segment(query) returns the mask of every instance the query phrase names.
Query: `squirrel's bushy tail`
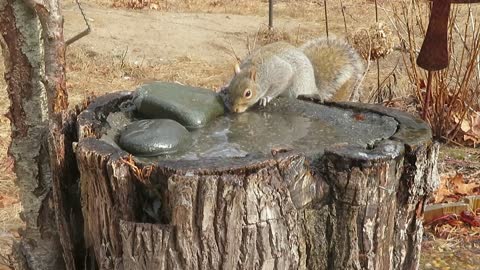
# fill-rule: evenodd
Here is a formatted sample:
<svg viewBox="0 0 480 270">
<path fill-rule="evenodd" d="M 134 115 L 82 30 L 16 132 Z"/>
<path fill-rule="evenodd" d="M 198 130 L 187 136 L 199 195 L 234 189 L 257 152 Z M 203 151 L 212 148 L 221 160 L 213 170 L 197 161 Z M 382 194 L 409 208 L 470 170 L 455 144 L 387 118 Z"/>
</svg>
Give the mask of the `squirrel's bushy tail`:
<svg viewBox="0 0 480 270">
<path fill-rule="evenodd" d="M 315 80 L 320 93 L 322 93 L 325 100 L 340 101 L 358 101 L 359 97 L 359 85 L 362 79 L 364 71 L 364 67 L 362 59 L 352 46 L 349 45 L 345 40 L 330 36 L 331 37 L 322 37 L 311 40 L 299 47 L 310 60 L 314 68 Z"/>
</svg>

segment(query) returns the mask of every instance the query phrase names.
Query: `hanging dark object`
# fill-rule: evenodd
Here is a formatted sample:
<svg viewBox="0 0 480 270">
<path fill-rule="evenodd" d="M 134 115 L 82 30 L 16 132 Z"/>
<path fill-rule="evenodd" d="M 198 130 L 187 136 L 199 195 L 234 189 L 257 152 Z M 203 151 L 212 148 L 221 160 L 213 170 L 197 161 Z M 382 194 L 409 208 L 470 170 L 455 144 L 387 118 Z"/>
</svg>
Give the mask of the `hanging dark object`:
<svg viewBox="0 0 480 270">
<path fill-rule="evenodd" d="M 432 0 L 432 4 L 431 15 L 426 35 L 417 59 L 417 64 L 421 67 L 427 70 L 432 71 L 440 70 L 446 68 L 448 65 L 448 51 L 447 38 L 448 30 L 447 32 L 450 8 L 451 4 L 464 3 L 479 3 L 480 0 Z"/>
</svg>

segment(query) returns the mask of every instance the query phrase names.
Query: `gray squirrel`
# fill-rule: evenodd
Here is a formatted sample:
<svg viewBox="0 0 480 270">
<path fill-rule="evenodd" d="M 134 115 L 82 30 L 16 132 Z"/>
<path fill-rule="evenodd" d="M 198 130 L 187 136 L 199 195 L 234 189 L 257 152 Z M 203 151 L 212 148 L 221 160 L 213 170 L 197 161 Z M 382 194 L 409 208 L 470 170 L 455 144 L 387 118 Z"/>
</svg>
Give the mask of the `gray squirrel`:
<svg viewBox="0 0 480 270">
<path fill-rule="evenodd" d="M 323 37 L 308 41 L 298 48 L 286 42 L 276 42 L 260 47 L 245 58 L 240 65 L 235 64 L 235 74 L 226 88 L 222 90 L 225 104 L 230 111 L 240 113 L 245 111 L 252 106 L 256 104 L 263 106 L 279 95 L 295 98 L 301 95 L 318 96 L 321 100 L 340 101 L 355 101 L 359 99 L 358 87 L 364 71 L 364 66 L 359 55 L 346 41 L 333 37 Z"/>
</svg>

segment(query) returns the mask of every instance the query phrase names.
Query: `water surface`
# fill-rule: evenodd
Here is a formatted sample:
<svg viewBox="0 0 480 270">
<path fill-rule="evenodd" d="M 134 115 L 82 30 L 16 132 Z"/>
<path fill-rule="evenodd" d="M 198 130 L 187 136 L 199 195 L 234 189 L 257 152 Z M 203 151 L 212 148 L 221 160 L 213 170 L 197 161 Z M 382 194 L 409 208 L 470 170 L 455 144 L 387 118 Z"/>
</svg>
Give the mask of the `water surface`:
<svg viewBox="0 0 480 270">
<path fill-rule="evenodd" d="M 178 159 L 193 160 L 205 158 L 232 157 L 243 157 L 250 153 L 259 153 L 270 154 L 272 149 L 285 148 L 295 149 L 310 155 L 322 154 L 325 148 L 337 144 L 350 144 L 365 147 L 373 144 L 377 141 L 391 137 L 395 133 L 398 124 L 393 118 L 370 112 L 363 113 L 301 101 L 280 101 L 273 102 L 272 106 L 239 114 L 231 114 L 220 117 L 207 124 L 204 128 L 190 131 L 192 138 L 192 144 L 177 153 L 155 157 L 141 158 L 143 160 L 174 160 Z M 131 121 L 124 113 L 114 113 L 109 116 L 107 121 L 112 128 L 108 133 L 111 138 L 106 140 L 114 142 L 117 131 Z"/>
</svg>

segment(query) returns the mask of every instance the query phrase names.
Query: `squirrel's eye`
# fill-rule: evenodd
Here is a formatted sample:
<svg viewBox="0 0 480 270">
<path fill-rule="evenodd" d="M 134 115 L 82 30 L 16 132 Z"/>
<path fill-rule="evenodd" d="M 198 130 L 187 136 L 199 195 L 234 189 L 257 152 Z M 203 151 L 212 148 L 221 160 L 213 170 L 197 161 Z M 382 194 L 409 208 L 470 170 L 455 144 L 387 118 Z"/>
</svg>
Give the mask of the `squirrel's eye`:
<svg viewBox="0 0 480 270">
<path fill-rule="evenodd" d="M 252 94 L 251 90 L 250 89 L 246 89 L 244 93 L 244 96 L 247 98 L 251 98 Z"/>
</svg>

